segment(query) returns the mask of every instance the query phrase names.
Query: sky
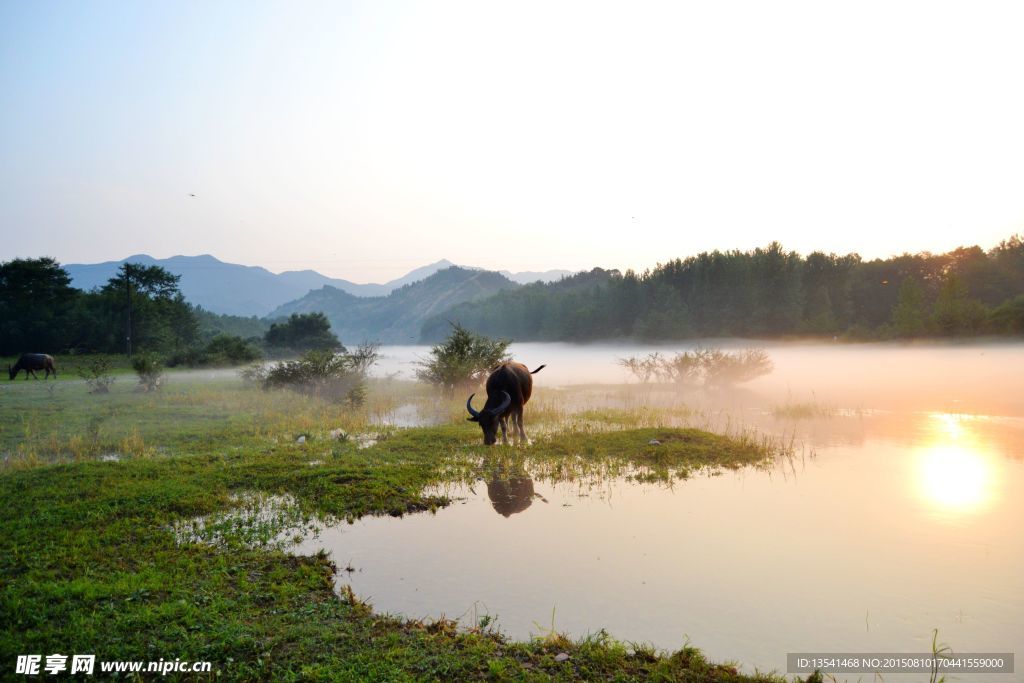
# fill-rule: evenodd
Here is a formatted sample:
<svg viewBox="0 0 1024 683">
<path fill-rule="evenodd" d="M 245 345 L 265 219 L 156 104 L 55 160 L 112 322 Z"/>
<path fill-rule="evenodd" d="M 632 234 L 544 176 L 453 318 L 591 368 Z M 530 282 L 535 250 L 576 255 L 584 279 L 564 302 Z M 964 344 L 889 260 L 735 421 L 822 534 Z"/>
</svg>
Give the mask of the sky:
<svg viewBox="0 0 1024 683">
<path fill-rule="evenodd" d="M 157 257 L 203 253 L 276 271 L 310 268 L 355 281 L 384 281 L 443 257 L 465 265 L 514 270 L 643 268 L 710 249 L 751 249 L 777 240 L 793 251 L 856 252 L 867 258 L 975 244 L 989 248 L 1024 226 L 1024 2 L 617 2 L 207 2 L 0 1 L 0 259 L 48 255 L 67 263 L 112 260 L 143 252 Z"/>
</svg>

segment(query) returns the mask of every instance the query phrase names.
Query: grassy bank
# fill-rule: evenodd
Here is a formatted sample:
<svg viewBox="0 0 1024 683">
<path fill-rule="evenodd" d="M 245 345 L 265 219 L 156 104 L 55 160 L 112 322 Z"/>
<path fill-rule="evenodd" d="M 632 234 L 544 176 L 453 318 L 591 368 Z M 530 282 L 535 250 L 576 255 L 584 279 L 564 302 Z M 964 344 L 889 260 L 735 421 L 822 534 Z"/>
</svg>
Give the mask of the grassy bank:
<svg viewBox="0 0 1024 683">
<path fill-rule="evenodd" d="M 374 445 L 356 435 L 371 428 L 372 408 L 351 415 L 315 400 L 286 393 L 268 394 L 225 380 L 201 384 L 172 384 L 156 395 L 136 395 L 126 390 L 95 398 L 78 386 L 54 393 L 30 386 L 0 393 L 4 417 L 0 445 L 8 464 L 0 475 L 0 505 L 4 511 L 0 541 L 0 677 L 12 676 L 16 654 L 96 653 L 99 660 L 207 659 L 226 680 L 583 679 L 713 681 L 778 680 L 740 675 L 733 666 L 710 664 L 692 647 L 671 654 L 615 641 L 602 634 L 577 643 L 555 634 L 529 642 L 511 642 L 485 628 L 456 628 L 452 621 L 412 622 L 379 615 L 353 595 L 338 597 L 333 591 L 334 568 L 326 557 L 293 557 L 266 543 L 278 527 L 260 535 L 249 525 L 224 525 L 215 544 L 190 541 L 180 533 L 198 518 L 214 519 L 235 509 L 250 491 L 288 499 L 289 519 L 352 519 L 371 514 L 426 514 L 449 501 L 422 494 L 424 487 L 478 475 L 496 458 L 528 459 L 549 478 L 579 475 L 590 467 L 656 479 L 681 477 L 700 467 L 734 467 L 763 462 L 771 453 L 762 445 L 691 430 L 651 427 L 608 432 L 548 431 L 529 449 L 479 447 L 479 429 L 466 423 L 400 430 L 376 428 Z M 342 428 L 348 436 L 331 438 L 330 430 Z M 116 454 L 117 462 L 97 459 Z"/>
<path fill-rule="evenodd" d="M 134 378 L 134 374 L 127 356 L 122 354 L 59 354 L 53 356 L 57 372 L 56 380 L 67 381 L 81 380 L 80 371 L 87 368 L 96 361 L 101 359 L 109 363 L 109 373 L 118 377 L 124 376 Z M 19 359 L 18 355 L 12 356 L 0 356 L 0 366 L 6 374 L 9 366 L 13 366 Z M 27 374 L 23 371 L 18 373 L 17 381 L 25 381 Z M 45 371 L 35 371 L 41 381 L 45 378 Z M 7 382 L 9 375 L 4 374 L 3 380 Z M 51 375 L 50 380 L 55 379 Z"/>
</svg>

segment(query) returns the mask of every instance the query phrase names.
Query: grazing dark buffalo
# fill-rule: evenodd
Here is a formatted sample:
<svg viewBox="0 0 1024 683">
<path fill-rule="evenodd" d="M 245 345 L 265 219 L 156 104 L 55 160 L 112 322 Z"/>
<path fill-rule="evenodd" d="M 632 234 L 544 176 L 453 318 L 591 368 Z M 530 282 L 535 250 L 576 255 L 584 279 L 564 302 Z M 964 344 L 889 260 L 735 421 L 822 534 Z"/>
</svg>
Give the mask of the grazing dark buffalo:
<svg viewBox="0 0 1024 683">
<path fill-rule="evenodd" d="M 497 440 L 497 429 L 500 424 L 502 435 L 502 442 L 508 445 L 507 432 L 508 417 L 513 417 L 513 426 L 520 443 L 527 443 L 528 439 L 523 427 L 523 408 L 532 395 L 532 376 L 547 366 L 542 365 L 532 372 L 525 365 L 515 362 L 502 363 L 491 373 L 486 382 L 487 400 L 482 410 L 476 411 L 472 406 L 472 400 L 475 394 L 470 395 L 466 407 L 471 416 L 469 420 L 479 423 L 483 431 L 485 445 L 494 445 Z"/>
<path fill-rule="evenodd" d="M 30 353 L 26 353 L 21 355 L 14 366 L 8 365 L 9 377 L 10 380 L 14 380 L 19 372 L 24 370 L 26 381 L 30 373 L 36 380 L 38 378 L 35 373 L 36 370 L 46 370 L 45 378 L 49 378 L 51 371 L 56 379 L 57 374 L 54 360 L 52 356 L 46 354 Z"/>
</svg>

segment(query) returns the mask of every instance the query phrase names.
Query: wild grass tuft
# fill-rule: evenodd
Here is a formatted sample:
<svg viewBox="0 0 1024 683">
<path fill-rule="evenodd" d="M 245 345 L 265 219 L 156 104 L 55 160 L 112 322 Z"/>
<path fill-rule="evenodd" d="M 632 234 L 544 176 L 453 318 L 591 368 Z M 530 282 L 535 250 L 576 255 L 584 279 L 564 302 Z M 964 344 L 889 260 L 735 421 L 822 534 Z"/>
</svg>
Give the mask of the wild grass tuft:
<svg viewBox="0 0 1024 683">
<path fill-rule="evenodd" d="M 823 402 L 812 396 L 812 400 L 804 401 L 796 401 L 789 397 L 785 403 L 774 406 L 771 410 L 771 414 L 777 419 L 807 419 L 828 418 L 837 416 L 839 412 L 836 408 Z"/>
</svg>

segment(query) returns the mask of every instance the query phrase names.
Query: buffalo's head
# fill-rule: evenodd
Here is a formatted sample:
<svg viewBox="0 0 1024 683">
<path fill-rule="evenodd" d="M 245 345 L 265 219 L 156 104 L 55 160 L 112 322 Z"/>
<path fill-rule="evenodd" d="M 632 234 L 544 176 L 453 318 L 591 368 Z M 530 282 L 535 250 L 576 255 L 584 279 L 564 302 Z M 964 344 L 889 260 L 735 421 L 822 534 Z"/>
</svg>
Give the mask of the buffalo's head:
<svg viewBox="0 0 1024 683">
<path fill-rule="evenodd" d="M 16 376 L 18 371 L 16 370 L 9 364 L 8 366 L 9 380 L 14 380 Z"/>
<path fill-rule="evenodd" d="M 471 416 L 466 419 L 479 423 L 483 431 L 485 445 L 494 445 L 497 440 L 497 432 L 499 425 L 499 418 L 509 406 L 511 402 L 511 397 L 508 392 L 503 391 L 504 400 L 498 407 L 490 409 L 485 409 L 481 411 L 476 411 L 472 406 L 472 400 L 475 394 L 470 395 L 466 405 L 467 409 Z"/>
</svg>

